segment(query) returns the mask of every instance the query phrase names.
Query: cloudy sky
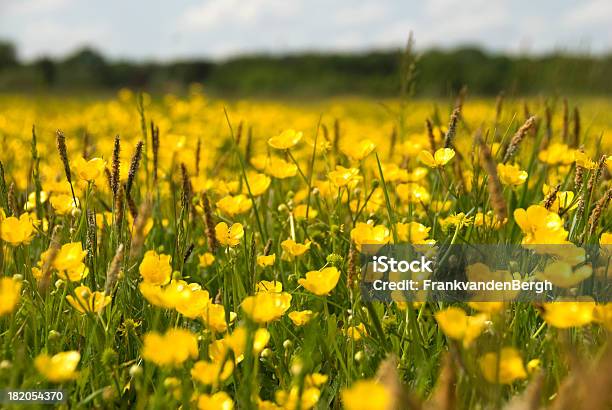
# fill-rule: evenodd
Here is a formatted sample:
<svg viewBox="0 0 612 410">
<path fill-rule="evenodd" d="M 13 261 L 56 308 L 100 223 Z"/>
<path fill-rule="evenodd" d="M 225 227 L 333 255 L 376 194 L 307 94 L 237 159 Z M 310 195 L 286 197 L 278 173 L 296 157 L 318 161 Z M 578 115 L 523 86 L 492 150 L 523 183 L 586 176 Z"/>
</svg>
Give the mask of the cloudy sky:
<svg viewBox="0 0 612 410">
<path fill-rule="evenodd" d="M 492 50 L 520 53 L 538 53 L 553 50 L 564 50 L 598 53 L 612 51 L 612 0 L 273 0 L 0 0 L 0 39 L 12 40 L 18 47 L 20 57 L 27 60 L 43 55 L 63 56 L 87 44 L 114 58 L 169 60 L 175 58 L 199 57 L 222 58 L 243 53 L 263 52 L 280 53 L 307 50 L 363 50 L 402 45 L 411 30 L 420 49 L 436 46 L 449 47 L 464 44 L 478 44 Z"/>
</svg>

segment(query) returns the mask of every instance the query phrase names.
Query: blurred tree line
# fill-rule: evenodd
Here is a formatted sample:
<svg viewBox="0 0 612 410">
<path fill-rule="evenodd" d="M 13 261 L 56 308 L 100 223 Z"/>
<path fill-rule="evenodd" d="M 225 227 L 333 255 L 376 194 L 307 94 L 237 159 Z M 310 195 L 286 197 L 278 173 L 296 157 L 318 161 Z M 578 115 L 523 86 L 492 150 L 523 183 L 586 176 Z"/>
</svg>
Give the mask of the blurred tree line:
<svg viewBox="0 0 612 410">
<path fill-rule="evenodd" d="M 164 63 L 150 62 L 110 61 L 94 50 L 85 48 L 63 59 L 40 58 L 24 64 L 18 60 L 15 48 L 11 43 L 0 42 L 0 91 L 41 91 L 112 90 L 124 87 L 154 91 L 179 91 L 194 82 L 203 83 L 206 89 L 215 93 L 240 96 L 275 95 L 308 96 L 351 94 L 386 96 L 397 95 L 400 84 L 400 65 L 402 50 L 378 51 L 359 54 L 324 54 L 308 53 L 283 56 L 256 55 L 238 57 L 219 62 L 204 59 Z M 419 54 L 416 69 L 416 94 L 424 96 L 439 96 L 448 95 L 467 85 L 472 95 L 495 95 L 501 90 L 517 94 L 552 93 L 610 95 L 612 91 L 612 55 L 600 56 L 553 54 L 538 56 L 511 56 L 486 52 L 476 47 L 465 47 L 452 50 L 430 50 Z"/>
</svg>

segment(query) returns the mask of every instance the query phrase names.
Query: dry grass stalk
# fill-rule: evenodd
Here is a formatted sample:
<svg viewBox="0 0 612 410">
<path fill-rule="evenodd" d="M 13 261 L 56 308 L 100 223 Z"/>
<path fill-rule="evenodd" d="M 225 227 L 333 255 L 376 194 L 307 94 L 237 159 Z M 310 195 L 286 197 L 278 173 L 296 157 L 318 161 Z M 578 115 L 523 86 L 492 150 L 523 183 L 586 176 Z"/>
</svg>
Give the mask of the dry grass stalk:
<svg viewBox="0 0 612 410">
<path fill-rule="evenodd" d="M 65 136 L 61 130 L 56 130 L 56 146 L 61 160 L 63 165 L 66 178 L 71 188 L 71 192 L 76 206 L 77 202 L 73 187 L 72 182 L 70 167 L 68 157 L 66 144 L 65 140 Z"/>
<path fill-rule="evenodd" d="M 604 194 L 597 202 L 589 218 L 588 225 L 588 233 L 591 237 L 595 232 L 599 223 L 602 213 L 604 212 L 612 198 L 612 188 L 609 188 Z"/>
<path fill-rule="evenodd" d="M 41 278 L 38 283 L 38 287 L 40 292 L 44 292 L 48 289 L 51 277 L 51 269 L 54 262 L 58 254 L 61 247 L 60 238 L 61 225 L 56 225 L 53 229 L 50 242 L 44 262 L 41 267 Z"/>
<path fill-rule="evenodd" d="M 450 117 L 448 129 L 445 136 L 444 143 L 444 148 L 453 148 L 453 142 L 456 135 L 457 125 L 461 112 L 461 108 L 457 106 L 452 112 Z"/>
<path fill-rule="evenodd" d="M 506 150 L 504 157 L 503 162 L 506 163 L 514 156 L 520 145 L 527 133 L 531 128 L 535 126 L 536 118 L 535 116 L 532 116 L 525 121 L 525 122 L 517 131 L 511 140 Z"/>
<path fill-rule="evenodd" d="M 492 207 L 498 219 L 502 221 L 507 217 L 507 208 L 503 193 L 502 187 L 497 172 L 497 167 L 489 148 L 482 140 L 479 134 L 475 137 L 480 148 L 480 154 L 482 165 L 488 176 L 488 188 Z"/>
<path fill-rule="evenodd" d="M 139 255 L 142 249 L 144 242 L 146 238 L 145 229 L 150 217 L 152 208 L 151 201 L 148 197 L 141 205 L 137 216 L 134 221 L 134 225 L 132 234 L 130 250 L 130 258 L 134 258 Z"/>
<path fill-rule="evenodd" d="M 573 410 L 577 409 L 600 410 L 609 410 L 612 405 L 612 389 L 609 388 L 612 383 L 612 348 L 609 344 L 601 357 L 589 369 L 580 363 L 563 381 L 560 386 L 555 400 L 549 408 L 552 410 Z"/>
<path fill-rule="evenodd" d="M 253 134 L 253 130 L 252 126 L 249 126 L 247 132 L 247 140 L 245 150 L 245 159 L 246 163 L 250 163 L 250 161 L 252 154 Z"/>
<path fill-rule="evenodd" d="M 557 186 L 548 192 L 544 199 L 544 206 L 545 208 L 550 210 L 556 198 L 561 186 L 560 184 L 557 184 Z"/>
<path fill-rule="evenodd" d="M 270 253 L 272 249 L 273 242 L 272 239 L 268 239 L 268 240 L 265 246 L 263 251 L 263 255 L 266 256 L 270 255 Z"/>
<path fill-rule="evenodd" d="M 592 173 L 587 185 L 587 192 L 592 193 L 594 189 L 597 185 L 602 174 L 607 159 L 606 155 L 602 155 L 599 160 L 596 167 L 594 172 Z"/>
<path fill-rule="evenodd" d="M 206 228 L 206 234 L 207 238 L 208 246 L 211 252 L 215 252 L 218 246 L 215 233 L 215 228 L 213 216 L 211 207 L 210 202 L 208 196 L 205 191 L 202 196 L 202 201 L 204 213 L 204 220 Z"/>
<path fill-rule="evenodd" d="M 95 214 L 94 209 L 88 209 L 86 214 L 87 226 L 86 234 L 87 236 L 87 242 L 88 256 L 93 262 L 95 255 L 97 248 L 97 239 L 96 235 L 97 229 Z"/>
<path fill-rule="evenodd" d="M 196 176 L 198 176 L 200 172 L 201 149 L 201 140 L 202 139 L 198 138 L 196 147 L 195 156 L 195 170 Z"/>
<path fill-rule="evenodd" d="M 112 260 L 106 275 L 105 291 L 105 295 L 110 295 L 113 291 L 118 281 L 122 263 L 124 255 L 124 248 L 123 244 L 120 244 Z"/>
<path fill-rule="evenodd" d="M 11 214 L 11 215 L 15 216 L 19 216 L 19 209 L 18 205 L 15 191 L 16 187 L 14 182 L 11 182 L 11 183 L 8 190 L 8 207 Z"/>
<path fill-rule="evenodd" d="M 115 202 L 119 192 L 120 182 L 120 152 L 121 148 L 120 143 L 120 139 L 119 135 L 115 135 L 114 144 L 112 158 L 111 183 L 111 188 Z"/>
<path fill-rule="evenodd" d="M 520 395 L 515 396 L 504 406 L 503 410 L 538 410 L 540 407 L 540 403 L 543 391 L 544 373 L 540 372 L 531 381 L 525 389 Z"/>
<path fill-rule="evenodd" d="M 122 184 L 120 187 L 114 203 L 115 219 L 115 226 L 118 231 L 122 224 L 123 219 L 124 215 L 124 208 L 125 190 Z"/>
<path fill-rule="evenodd" d="M 333 153 L 336 154 L 339 152 L 339 147 L 341 135 L 340 121 L 337 117 L 334 121 L 334 130 L 333 149 Z"/>
<path fill-rule="evenodd" d="M 416 395 L 410 392 L 401 384 L 397 370 L 398 360 L 395 355 L 389 355 L 386 359 L 381 362 L 376 374 L 376 378 L 379 383 L 387 388 L 390 394 L 391 402 L 387 408 L 387 410 L 398 410 L 402 409 L 419 410 L 423 408 L 421 401 Z"/>
<path fill-rule="evenodd" d="M 436 147 L 435 136 L 433 130 L 433 125 L 430 119 L 428 118 L 425 123 L 431 152 L 433 153 L 436 151 Z"/>
<path fill-rule="evenodd" d="M 182 191 L 181 200 L 184 211 L 188 213 L 191 199 L 191 190 L 192 192 L 190 178 L 185 164 L 183 163 L 180 164 L 181 171 Z"/>
<path fill-rule="evenodd" d="M 8 213 L 8 195 L 6 183 L 3 163 L 0 160 L 0 200 L 2 201 L 2 205 Z"/>
<path fill-rule="evenodd" d="M 425 410 L 452 410 L 457 408 L 456 394 L 455 390 L 456 386 L 457 378 L 455 367 L 450 353 L 446 353 L 443 357 L 441 363 L 441 369 L 435 386 L 431 396 L 428 401 L 424 403 L 423 408 Z"/>
<path fill-rule="evenodd" d="M 397 141 L 397 130 L 395 126 L 393 126 L 390 137 L 390 143 L 389 147 L 388 156 L 390 159 L 394 156 L 393 155 Z"/>
<path fill-rule="evenodd" d="M 187 263 L 188 260 L 191 255 L 192 254 L 195 247 L 196 246 L 192 243 L 191 243 L 185 252 L 183 258 L 183 264 Z"/>
<path fill-rule="evenodd" d="M 151 133 L 152 143 L 153 165 L 153 182 L 156 183 L 158 179 L 158 157 L 160 140 L 159 139 L 159 127 L 154 125 L 153 121 L 151 121 Z"/>
<path fill-rule="evenodd" d="M 138 215 L 138 209 L 134 200 L 130 195 L 126 195 L 126 200 L 128 209 L 133 219 L 135 219 Z"/>
<path fill-rule="evenodd" d="M 348 257 L 347 276 L 347 287 L 352 290 L 358 277 L 357 266 L 357 262 L 358 254 L 354 245 L 352 241 L 351 241 L 349 249 Z"/>
<path fill-rule="evenodd" d="M 126 192 L 126 196 L 130 195 L 131 191 L 139 166 L 142 155 L 143 146 L 143 142 L 139 141 L 136 146 L 134 153 L 132 157 L 128 174 L 128 178 L 126 184 L 125 190 Z"/>
<path fill-rule="evenodd" d="M 495 124 L 497 125 L 500 121 L 503 109 L 503 106 L 505 94 L 502 90 L 498 95 L 496 99 L 495 110 Z"/>
</svg>

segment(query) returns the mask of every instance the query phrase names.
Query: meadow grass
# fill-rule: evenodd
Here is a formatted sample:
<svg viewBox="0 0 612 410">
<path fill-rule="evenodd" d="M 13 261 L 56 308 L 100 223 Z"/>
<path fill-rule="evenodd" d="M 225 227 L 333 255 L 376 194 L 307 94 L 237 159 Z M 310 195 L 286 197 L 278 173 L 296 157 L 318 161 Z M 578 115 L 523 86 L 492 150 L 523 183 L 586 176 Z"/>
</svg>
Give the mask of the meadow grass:
<svg viewBox="0 0 612 410">
<path fill-rule="evenodd" d="M 364 243 L 521 244 L 567 241 L 574 247 L 611 241 L 610 192 L 610 150 L 611 101 L 600 98 L 565 102 L 558 98 L 498 101 L 479 99 L 462 101 L 333 99 L 317 102 L 231 101 L 211 100 L 196 86 L 185 96 L 147 96 L 123 90 L 114 98 L 0 96 L 0 136 L 3 146 L 0 188 L 3 280 L 0 290 L 0 385 L 16 389 L 64 388 L 68 398 L 64 408 L 231 408 L 393 408 L 466 409 L 507 408 L 609 408 L 611 305 L 581 300 L 564 305 L 521 303 L 462 304 L 363 301 L 359 289 L 359 250 Z M 607 268 L 588 276 L 606 279 Z"/>
</svg>

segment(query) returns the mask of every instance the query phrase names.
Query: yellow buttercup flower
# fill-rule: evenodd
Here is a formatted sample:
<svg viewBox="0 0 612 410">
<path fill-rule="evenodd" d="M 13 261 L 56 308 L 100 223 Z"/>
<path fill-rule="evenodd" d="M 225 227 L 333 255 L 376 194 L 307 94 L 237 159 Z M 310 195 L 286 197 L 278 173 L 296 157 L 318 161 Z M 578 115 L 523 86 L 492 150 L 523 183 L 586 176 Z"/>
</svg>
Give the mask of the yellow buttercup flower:
<svg viewBox="0 0 612 410">
<path fill-rule="evenodd" d="M 385 410 L 391 408 L 393 402 L 392 397 L 392 393 L 388 387 L 374 380 L 361 380 L 354 383 L 350 388 L 346 388 L 341 391 L 341 400 L 346 410 Z"/>
<path fill-rule="evenodd" d="M 52 266 L 58 271 L 58 277 L 72 281 L 80 281 L 88 275 L 89 270 L 83 262 L 84 259 L 87 254 L 87 250 L 83 250 L 81 242 L 71 242 L 63 245 L 60 249 L 53 262 Z M 41 260 L 45 260 L 47 256 L 46 250 L 41 256 Z"/>
<path fill-rule="evenodd" d="M 212 253 L 208 252 L 205 253 L 199 256 L 199 266 L 205 268 L 210 266 L 214 263 L 215 259 L 215 257 Z"/>
<path fill-rule="evenodd" d="M 311 271 L 306 274 L 306 278 L 300 278 L 298 281 L 299 284 L 311 292 L 320 296 L 329 294 L 336 286 L 340 277 L 340 271 L 335 267 L 328 267 L 318 271 Z"/>
<path fill-rule="evenodd" d="M 517 186 L 523 184 L 527 180 L 528 174 L 526 171 L 520 169 L 517 164 L 503 164 L 501 163 L 497 165 L 497 172 L 500 180 L 503 184 L 513 186 Z"/>
<path fill-rule="evenodd" d="M 290 255 L 294 257 L 300 256 L 307 252 L 310 248 L 311 242 L 307 240 L 304 244 L 298 243 L 291 239 L 287 239 L 281 243 L 282 249 Z"/>
<path fill-rule="evenodd" d="M 543 319 L 550 325 L 557 328 L 566 328 L 583 326 L 589 324 L 594 318 L 595 303 L 588 301 L 560 301 L 543 304 Z"/>
<path fill-rule="evenodd" d="M 550 207 L 550 211 L 557 213 L 562 210 L 568 208 L 571 210 L 577 208 L 578 202 L 574 203 L 575 194 L 571 191 L 558 191 L 555 195 L 555 197 Z M 548 195 L 553 188 L 544 183 L 542 189 L 544 196 Z"/>
<path fill-rule="evenodd" d="M 350 326 L 346 329 L 345 333 L 348 337 L 354 339 L 352 340 L 357 341 L 364 337 L 368 335 L 367 329 L 366 329 L 364 324 L 362 323 L 359 324 L 355 326 Z"/>
<path fill-rule="evenodd" d="M 216 203 L 217 207 L 224 213 L 232 217 L 236 215 L 244 213 L 249 211 L 252 207 L 252 201 L 245 195 L 242 194 L 234 196 L 229 195 L 224 197 Z"/>
<path fill-rule="evenodd" d="M 111 301 L 111 296 L 105 295 L 104 292 L 96 291 L 92 292 L 89 287 L 82 285 L 74 289 L 75 298 L 71 295 L 66 296 L 66 300 L 78 311 L 82 313 L 100 313 Z"/>
<path fill-rule="evenodd" d="M 226 315 L 224 306 L 220 304 L 208 303 L 204 309 L 200 317 L 206 326 L 213 331 L 219 333 L 227 332 L 228 324 L 226 321 Z M 237 316 L 235 312 L 229 312 L 229 322 L 233 323 Z"/>
<path fill-rule="evenodd" d="M 258 292 L 253 296 L 249 296 L 244 299 L 241 305 L 242 310 L 246 313 L 249 318 L 255 322 L 260 323 L 265 323 L 277 320 L 289 309 L 292 297 L 289 293 L 283 292 L 279 293 L 273 292 Z"/>
<path fill-rule="evenodd" d="M 525 235 L 522 241 L 523 244 L 559 244 L 566 243 L 568 233 L 563 227 L 563 222 L 559 215 L 546 209 L 542 206 L 538 205 L 532 205 L 526 210 L 521 208 L 514 210 L 514 219 Z"/>
<path fill-rule="evenodd" d="M 499 311 L 503 309 L 506 303 L 503 302 L 468 302 L 468 306 L 475 310 L 482 312 L 491 314 Z"/>
<path fill-rule="evenodd" d="M 592 275 L 593 271 L 591 265 L 587 264 L 575 268 L 570 264 L 564 261 L 555 261 L 547 265 L 542 272 L 537 272 L 535 277 L 540 280 L 548 280 L 556 286 L 567 288 L 573 287 Z"/>
<path fill-rule="evenodd" d="M 268 158 L 265 168 L 265 172 L 269 175 L 278 179 L 283 179 L 292 177 L 296 175 L 298 171 L 297 167 L 294 163 L 288 162 L 282 159 L 274 157 Z"/>
<path fill-rule="evenodd" d="M 33 211 L 36 207 L 36 192 L 31 192 L 28 196 L 28 200 L 24 206 L 24 210 L 29 211 Z M 40 203 L 42 204 L 46 202 L 48 198 L 48 194 L 44 191 L 40 191 Z"/>
<path fill-rule="evenodd" d="M 265 155 L 254 155 L 250 160 L 251 165 L 257 170 L 259 171 L 263 171 L 266 169 L 269 159 L 269 157 Z"/>
<path fill-rule="evenodd" d="M 208 305 L 211 301 L 208 291 L 201 289 L 198 284 L 193 283 L 187 286 L 188 291 L 183 293 L 182 295 L 187 296 L 178 299 L 175 307 L 176 311 L 186 317 L 193 319 L 200 316 L 205 312 Z"/>
<path fill-rule="evenodd" d="M 432 201 L 429 205 L 429 207 L 432 211 L 441 213 L 449 211 L 452 205 L 452 201 L 448 200 L 444 200 L 446 201 Z"/>
<path fill-rule="evenodd" d="M 217 386 L 220 382 L 224 381 L 230 377 L 233 371 L 233 364 L 231 360 L 227 360 L 224 364 L 220 361 L 212 362 L 200 361 L 196 362 L 190 372 L 193 379 L 203 384 Z"/>
<path fill-rule="evenodd" d="M 307 387 L 319 387 L 327 382 L 329 378 L 328 376 L 320 373 L 313 373 L 305 376 L 304 381 L 304 385 Z"/>
<path fill-rule="evenodd" d="M 560 143 L 553 143 L 548 146 L 547 149 L 540 151 L 538 155 L 538 159 L 543 162 L 552 165 L 571 164 L 574 160 L 574 154 L 575 150 L 571 149 L 568 145 Z"/>
<path fill-rule="evenodd" d="M 188 284 L 187 282 L 180 280 L 172 280 L 171 282 L 164 286 L 145 281 L 141 282 L 139 286 L 140 291 L 147 301 L 153 305 L 169 309 L 174 309 L 180 304 L 189 299 L 193 290 L 200 289 L 199 284 Z"/>
<path fill-rule="evenodd" d="M 282 406 L 281 409 L 294 410 L 300 408 L 306 410 L 312 409 L 318 402 L 320 397 L 320 389 L 313 387 L 303 389 L 300 398 L 300 390 L 298 386 L 292 386 L 288 392 L 284 390 L 278 390 L 275 394 L 275 401 Z"/>
<path fill-rule="evenodd" d="M 443 333 L 450 338 L 463 341 L 463 345 L 467 347 L 481 334 L 485 327 L 489 316 L 483 313 L 472 316 L 468 316 L 461 308 L 455 307 L 450 307 L 443 310 L 436 312 L 434 316 Z"/>
<path fill-rule="evenodd" d="M 334 171 L 329 172 L 328 177 L 331 182 L 338 187 L 343 187 L 354 181 L 358 178 L 359 172 L 359 168 L 347 168 L 337 165 Z"/>
<path fill-rule="evenodd" d="M 94 158 L 90 160 L 86 160 L 80 156 L 74 161 L 74 165 L 76 169 L 78 176 L 82 179 L 88 181 L 93 181 L 100 177 L 104 172 L 106 165 L 106 161 L 100 158 Z"/>
<path fill-rule="evenodd" d="M 350 236 L 352 240 L 356 245 L 357 249 L 361 250 L 362 245 L 366 244 L 369 245 L 383 245 L 389 243 L 391 239 L 389 229 L 383 225 L 372 225 L 360 222 L 350 231 Z"/>
<path fill-rule="evenodd" d="M 487 228 L 496 230 L 502 227 L 507 221 L 507 217 L 502 220 L 498 219 L 497 215 L 490 211 L 485 214 L 481 212 L 477 212 L 473 219 L 474 226 Z"/>
<path fill-rule="evenodd" d="M 396 229 L 398 237 L 400 241 L 408 242 L 414 244 L 432 244 L 436 242 L 431 239 L 427 239 L 429 235 L 430 228 L 416 222 L 409 222 L 407 223 L 396 223 Z"/>
<path fill-rule="evenodd" d="M 295 218 L 299 220 L 301 219 L 305 219 L 307 215 L 306 214 L 308 210 L 308 219 L 315 219 L 318 214 L 317 210 L 313 209 L 313 208 L 312 204 L 309 208 L 306 204 L 301 204 L 296 206 L 293 210 L 293 214 Z"/>
<path fill-rule="evenodd" d="M 14 310 L 20 298 L 21 286 L 22 286 L 21 282 L 13 278 L 8 277 L 0 278 L 0 316 L 10 313 Z"/>
<path fill-rule="evenodd" d="M 66 215 L 71 214 L 77 210 L 79 206 L 79 200 L 74 198 L 69 194 L 56 194 L 51 196 L 50 200 L 49 200 L 53 208 L 58 215 Z"/>
<path fill-rule="evenodd" d="M 484 377 L 488 382 L 498 384 L 510 384 L 516 380 L 523 379 L 527 377 L 522 358 L 517 350 L 511 347 L 506 347 L 501 349 L 500 354 L 493 352 L 487 353 L 479 359 L 479 365 Z"/>
<path fill-rule="evenodd" d="M 358 161 L 363 159 L 371 153 L 373 152 L 376 147 L 375 143 L 368 139 L 362 140 L 357 142 L 353 141 L 344 145 L 342 148 L 342 152 L 346 155 L 354 160 Z"/>
<path fill-rule="evenodd" d="M 257 257 L 257 262 L 258 266 L 262 267 L 273 266 L 275 262 L 276 258 L 276 254 L 273 254 L 269 255 L 261 255 Z"/>
<path fill-rule="evenodd" d="M 156 332 L 150 332 L 145 334 L 143 343 L 142 356 L 145 360 L 150 361 L 160 366 L 166 366 L 170 365 L 177 366 L 183 363 L 190 358 L 195 359 L 198 355 L 198 347 L 196 335 L 187 330 L 179 328 L 172 328 L 162 335 Z"/>
<path fill-rule="evenodd" d="M 313 315 L 313 311 L 311 310 L 304 310 L 302 311 L 294 311 L 289 313 L 288 316 L 295 326 L 299 326 L 297 327 L 303 326 L 309 322 L 312 319 Z"/>
<path fill-rule="evenodd" d="M 597 162 L 596 162 L 591 159 L 583 152 L 579 151 L 575 151 L 574 154 L 574 160 L 578 166 L 580 166 L 584 168 L 592 170 L 596 168 L 597 168 Z"/>
<path fill-rule="evenodd" d="M 258 196 L 262 195 L 266 192 L 269 187 L 271 183 L 271 178 L 265 174 L 259 173 L 250 173 L 247 175 L 247 179 L 249 186 L 247 187 L 245 183 L 242 190 L 244 194 L 248 194 L 249 187 L 253 196 Z"/>
<path fill-rule="evenodd" d="M 608 303 L 596 306 L 593 312 L 593 317 L 594 321 L 602 324 L 607 330 L 612 331 L 612 303 L 608 301 Z"/>
<path fill-rule="evenodd" d="M 232 247 L 237 246 L 244 235 L 244 230 L 242 224 L 238 223 L 234 223 L 230 228 L 225 222 L 221 222 L 215 226 L 215 234 L 218 241 L 223 245 Z"/>
<path fill-rule="evenodd" d="M 202 394 L 198 396 L 197 405 L 198 410 L 232 410 L 234 407 L 234 403 L 230 396 L 226 393 L 222 391 L 212 394 Z"/>
<path fill-rule="evenodd" d="M 382 173 L 386 182 L 407 181 L 410 177 L 407 170 L 399 167 L 400 166 L 394 163 L 386 163 L 381 165 Z"/>
<path fill-rule="evenodd" d="M 35 233 L 35 230 L 30 217 L 26 212 L 18 218 L 13 216 L 0 220 L 0 230 L 2 240 L 14 246 L 22 244 L 29 244 L 33 238 Z"/>
<path fill-rule="evenodd" d="M 396 192 L 398 197 L 404 202 L 420 204 L 421 203 L 427 204 L 430 200 L 430 195 L 427 189 L 421 185 L 414 183 L 408 183 L 404 184 L 400 184 L 396 186 Z"/>
<path fill-rule="evenodd" d="M 263 292 L 267 292 L 278 293 L 282 292 L 283 289 L 282 284 L 280 281 L 272 281 L 262 280 L 256 284 L 256 293 Z"/>
<path fill-rule="evenodd" d="M 155 285 L 161 285 L 169 283 L 172 272 L 172 268 L 170 264 L 171 259 L 171 255 L 158 254 L 154 249 L 146 252 L 142 261 L 139 267 L 139 271 L 145 282 Z"/>
<path fill-rule="evenodd" d="M 209 356 L 212 361 L 217 362 L 222 361 L 226 356 L 228 348 L 234 353 L 235 362 L 240 363 L 244 358 L 244 354 L 247 348 L 248 336 L 246 328 L 242 326 L 235 328 L 232 333 L 227 335 L 221 340 L 217 340 L 209 346 Z M 264 328 L 259 328 L 254 333 L 252 339 L 252 351 L 254 355 L 259 355 L 269 342 L 270 338 L 270 333 Z"/>
<path fill-rule="evenodd" d="M 541 368 L 541 363 L 540 359 L 531 359 L 527 364 L 527 372 L 530 374 L 532 374 L 537 371 Z"/>
<path fill-rule="evenodd" d="M 291 148 L 300 142 L 303 136 L 302 132 L 291 129 L 283 130 L 279 135 L 269 138 L 268 141 L 268 145 L 274 148 L 278 149 L 283 150 Z"/>
<path fill-rule="evenodd" d="M 418 158 L 422 163 L 429 167 L 433 168 L 437 167 L 441 167 L 447 164 L 455 155 L 455 151 L 450 148 L 439 148 L 433 155 L 428 150 L 423 150 L 419 153 Z"/>
<path fill-rule="evenodd" d="M 47 354 L 41 354 L 36 357 L 34 363 L 37 370 L 49 381 L 55 383 L 62 383 L 67 381 L 76 379 L 78 375 L 76 368 L 80 360 L 81 356 L 78 351 L 66 351 L 50 356 Z"/>
</svg>

